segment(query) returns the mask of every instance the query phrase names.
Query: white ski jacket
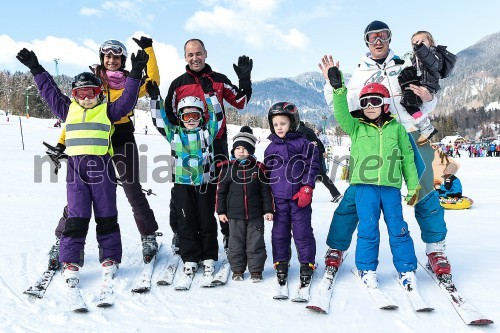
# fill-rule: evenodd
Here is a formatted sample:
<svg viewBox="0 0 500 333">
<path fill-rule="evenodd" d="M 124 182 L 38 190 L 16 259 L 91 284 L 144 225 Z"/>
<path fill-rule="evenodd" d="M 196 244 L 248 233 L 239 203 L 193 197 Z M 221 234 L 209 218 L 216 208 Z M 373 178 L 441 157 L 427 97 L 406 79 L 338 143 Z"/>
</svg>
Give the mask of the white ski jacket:
<svg viewBox="0 0 500 333">
<path fill-rule="evenodd" d="M 350 113 L 360 109 L 359 102 L 359 94 L 361 90 L 366 84 L 375 82 L 380 83 L 387 87 L 391 95 L 390 112 L 396 116 L 398 121 L 406 128 L 407 132 L 412 132 L 418 129 L 413 118 L 400 103 L 401 97 L 401 90 L 398 81 L 398 76 L 402 69 L 410 65 L 412 62 L 406 62 L 395 55 L 391 49 L 384 63 L 380 65 L 371 58 L 369 53 L 361 58 L 361 60 L 349 81 L 346 85 L 348 92 L 347 98 Z M 422 117 L 427 117 L 429 113 L 433 111 L 437 103 L 437 99 L 435 95 L 432 101 L 423 103 L 420 109 L 423 114 Z M 328 80 L 324 87 L 324 95 L 328 105 L 333 110 L 333 89 Z"/>
</svg>

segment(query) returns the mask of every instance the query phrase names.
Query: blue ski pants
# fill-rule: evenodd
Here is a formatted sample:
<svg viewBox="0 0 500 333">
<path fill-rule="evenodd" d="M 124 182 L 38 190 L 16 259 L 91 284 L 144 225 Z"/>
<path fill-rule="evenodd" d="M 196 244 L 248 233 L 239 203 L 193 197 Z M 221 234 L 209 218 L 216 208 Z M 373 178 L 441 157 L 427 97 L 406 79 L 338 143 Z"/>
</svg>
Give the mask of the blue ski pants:
<svg viewBox="0 0 500 333">
<path fill-rule="evenodd" d="M 378 259 L 380 240 L 379 221 L 382 210 L 389 234 L 389 240 L 395 268 L 399 272 L 414 271 L 417 267 L 417 260 L 415 255 L 414 244 L 409 232 L 407 223 L 403 219 L 401 200 L 401 193 L 399 189 L 394 187 L 360 184 L 356 184 L 356 188 L 355 203 L 359 218 L 358 233 L 355 261 L 358 270 L 376 270 L 378 265 Z"/>
</svg>

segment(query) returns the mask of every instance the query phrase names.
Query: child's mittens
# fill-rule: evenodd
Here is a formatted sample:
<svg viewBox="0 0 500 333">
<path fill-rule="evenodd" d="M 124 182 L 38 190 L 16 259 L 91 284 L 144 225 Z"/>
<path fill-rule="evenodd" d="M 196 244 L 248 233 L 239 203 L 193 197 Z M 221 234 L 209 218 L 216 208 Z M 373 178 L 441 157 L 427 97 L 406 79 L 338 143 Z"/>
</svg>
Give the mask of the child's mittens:
<svg viewBox="0 0 500 333">
<path fill-rule="evenodd" d="M 313 192 L 313 188 L 311 186 L 307 185 L 300 188 L 299 192 L 298 192 L 292 197 L 292 201 L 298 199 L 298 206 L 302 208 L 305 207 L 311 203 L 312 199 Z"/>
<path fill-rule="evenodd" d="M 418 197 L 418 192 L 419 188 L 415 189 L 408 189 L 408 193 L 405 198 L 405 202 L 406 201 L 408 205 L 413 206 L 416 204 Z"/>
</svg>

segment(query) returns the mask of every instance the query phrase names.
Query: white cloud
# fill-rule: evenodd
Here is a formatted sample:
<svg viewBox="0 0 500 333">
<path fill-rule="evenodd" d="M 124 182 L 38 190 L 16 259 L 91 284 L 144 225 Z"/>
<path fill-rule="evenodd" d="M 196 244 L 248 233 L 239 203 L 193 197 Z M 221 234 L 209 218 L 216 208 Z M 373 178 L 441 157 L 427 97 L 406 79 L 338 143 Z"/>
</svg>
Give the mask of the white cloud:
<svg viewBox="0 0 500 333">
<path fill-rule="evenodd" d="M 295 28 L 284 31 L 273 24 L 273 13 L 277 8 L 278 1 L 270 1 L 241 0 L 237 1 L 227 2 L 228 7 L 224 7 L 216 4 L 211 11 L 197 11 L 187 20 L 184 26 L 187 31 L 194 32 L 202 31 L 213 34 L 224 34 L 233 39 L 238 39 L 243 41 L 250 46 L 261 48 L 267 46 L 273 46 L 280 49 L 303 49 L 307 47 L 309 39 L 305 34 Z"/>
<path fill-rule="evenodd" d="M 83 8 L 80 9 L 80 14 L 86 16 L 100 16 L 102 13 L 99 9 L 83 7 Z"/>
<path fill-rule="evenodd" d="M 147 15 L 143 13 L 142 9 L 145 6 L 141 6 L 142 1 L 105 1 L 101 6 L 102 9 L 111 13 L 116 13 L 120 17 L 125 20 L 130 21 L 143 26 L 149 29 L 151 28 L 151 22 L 154 20 L 155 16 L 150 14 Z"/>
</svg>

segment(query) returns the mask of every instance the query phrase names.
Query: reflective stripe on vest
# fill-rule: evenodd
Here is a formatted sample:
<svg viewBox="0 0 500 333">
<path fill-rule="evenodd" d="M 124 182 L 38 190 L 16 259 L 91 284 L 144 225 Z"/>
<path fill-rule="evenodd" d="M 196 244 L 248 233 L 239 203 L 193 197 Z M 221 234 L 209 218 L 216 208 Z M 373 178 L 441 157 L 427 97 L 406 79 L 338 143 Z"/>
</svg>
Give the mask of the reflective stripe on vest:
<svg viewBox="0 0 500 333">
<path fill-rule="evenodd" d="M 66 122 L 66 133 L 65 144 L 67 148 L 65 152 L 70 156 L 83 155 L 105 155 L 109 150 L 112 125 L 107 115 L 107 103 L 98 105 L 91 109 L 84 109 L 77 103 L 73 101 L 70 106 Z"/>
</svg>

